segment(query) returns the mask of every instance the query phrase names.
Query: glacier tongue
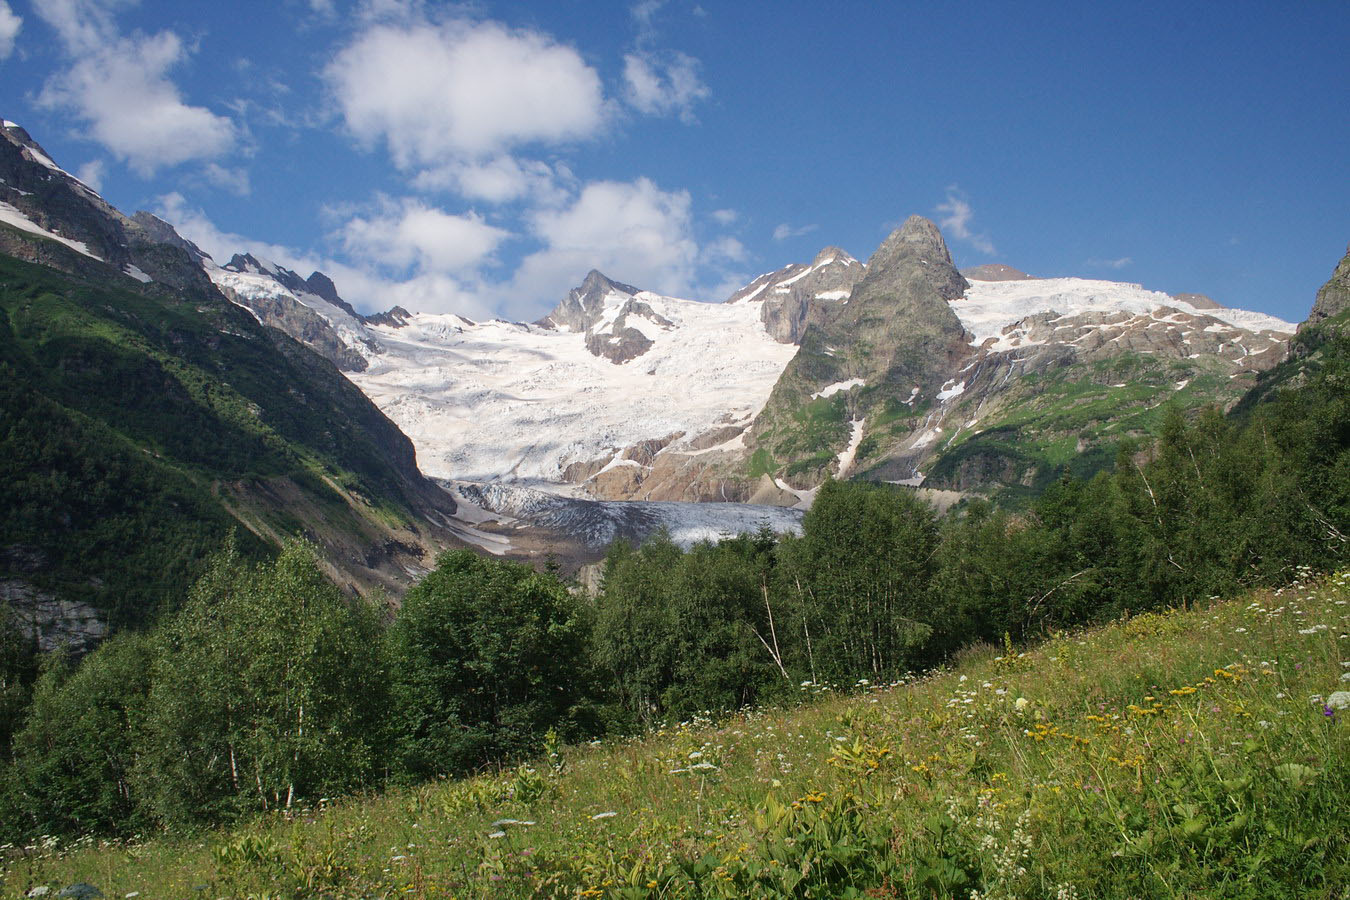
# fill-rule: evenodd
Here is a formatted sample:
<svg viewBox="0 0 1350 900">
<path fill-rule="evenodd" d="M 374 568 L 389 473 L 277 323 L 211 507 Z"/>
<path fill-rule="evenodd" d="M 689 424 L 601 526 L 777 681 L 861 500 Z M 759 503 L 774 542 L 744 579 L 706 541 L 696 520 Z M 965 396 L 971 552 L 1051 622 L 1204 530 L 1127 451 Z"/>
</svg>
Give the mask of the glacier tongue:
<svg viewBox="0 0 1350 900">
<path fill-rule="evenodd" d="M 675 449 L 716 428 L 747 423 L 759 412 L 796 346 L 775 342 L 762 328 L 758 308 L 745 304 L 705 304 L 642 292 L 639 298 L 674 326 L 644 329 L 654 345 L 642 355 L 618 365 L 588 352 L 583 334 L 500 321 L 471 324 L 457 316 L 417 314 L 403 327 L 369 327 L 382 352 L 368 356 L 369 369 L 349 375 L 415 443 L 420 468 L 430 476 L 481 481 L 505 478 L 560 482 L 569 463 L 594 461 L 644 440 L 682 434 Z"/>
</svg>

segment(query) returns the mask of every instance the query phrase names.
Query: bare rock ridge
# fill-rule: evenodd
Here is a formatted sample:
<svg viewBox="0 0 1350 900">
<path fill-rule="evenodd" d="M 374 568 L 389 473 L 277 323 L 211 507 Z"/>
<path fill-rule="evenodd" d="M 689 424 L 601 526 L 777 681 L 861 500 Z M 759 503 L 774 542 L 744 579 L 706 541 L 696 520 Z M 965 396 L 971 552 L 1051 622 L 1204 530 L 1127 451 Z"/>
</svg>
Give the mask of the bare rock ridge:
<svg viewBox="0 0 1350 900">
<path fill-rule="evenodd" d="M 266 275 L 286 290 L 262 294 L 240 290 L 226 280 L 216 285 L 232 301 L 250 310 L 262 324 L 276 328 L 315 350 L 343 371 L 364 371 L 368 365 L 366 358 L 339 335 L 328 319 L 305 304 L 301 298 L 308 296 L 320 297 L 360 321 L 364 319 L 338 297 L 331 281 L 321 273 L 315 271 L 307 281 L 291 270 L 258 260 L 250 254 L 235 254 L 222 269 L 228 272 Z M 312 281 L 322 289 L 329 289 L 337 302 L 319 294 L 310 287 Z"/>
<path fill-rule="evenodd" d="M 727 303 L 755 303 L 761 306 L 761 318 L 768 333 L 781 343 L 799 343 L 808 325 L 823 323 L 831 306 L 846 302 L 854 286 L 864 276 L 865 266 L 838 247 L 830 246 L 821 250 L 810 264 L 793 263 L 783 268 L 760 276 L 728 297 Z"/>
<path fill-rule="evenodd" d="M 655 311 L 650 304 L 638 297 L 646 292 L 636 287 L 611 280 L 596 270 L 591 270 L 581 285 L 570 292 L 549 315 L 533 324 L 544 328 L 586 333 L 585 346 L 595 356 L 604 358 L 617 365 L 642 356 L 655 345 L 650 328 L 670 329 L 674 327 L 672 322 Z"/>
<path fill-rule="evenodd" d="M 1221 304 L 1204 294 L 1197 293 L 1179 292 L 1170 295 L 1172 298 L 1188 304 L 1194 308 L 1207 310 L 1224 308 Z"/>
<path fill-rule="evenodd" d="M 1315 326 L 1350 309 L 1350 246 L 1330 278 L 1319 290 L 1312 308 L 1304 326 Z"/>
<path fill-rule="evenodd" d="M 577 332 L 585 332 L 603 316 L 608 295 L 617 294 L 630 298 L 641 292 L 639 288 L 611 280 L 597 270 L 591 269 L 580 286 L 571 290 L 549 315 L 534 323 L 542 327 Z"/>
<path fill-rule="evenodd" d="M 107 265 L 141 284 L 155 283 L 200 296 L 212 296 L 216 294 L 200 264 L 203 253 L 184 240 L 165 242 L 167 224 L 146 213 L 138 218 L 128 217 L 108 204 L 96 191 L 59 167 L 25 129 L 11 123 L 0 128 L 0 200 L 15 211 L 0 221 L 0 252 L 76 275 L 107 278 Z"/>
</svg>

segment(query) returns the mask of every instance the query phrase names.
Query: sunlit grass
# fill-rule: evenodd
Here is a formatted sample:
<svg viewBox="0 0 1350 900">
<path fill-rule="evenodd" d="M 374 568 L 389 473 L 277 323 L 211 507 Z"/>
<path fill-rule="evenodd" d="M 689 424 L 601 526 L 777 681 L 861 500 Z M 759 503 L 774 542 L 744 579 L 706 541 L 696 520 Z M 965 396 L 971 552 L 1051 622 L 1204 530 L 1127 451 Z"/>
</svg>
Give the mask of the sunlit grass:
<svg viewBox="0 0 1350 900">
<path fill-rule="evenodd" d="M 1251 897 L 1341 897 L 1350 879 L 1350 769 L 1347 760 L 1350 689 L 1350 577 L 1348 573 L 1190 610 L 1144 615 L 1081 634 L 1059 634 L 1025 653 L 990 647 L 968 649 L 950 670 L 892 686 L 859 685 L 845 695 L 805 684 L 810 702 L 796 710 L 747 712 L 716 723 L 702 720 L 673 725 L 643 739 L 567 748 L 531 767 L 331 803 L 292 818 L 181 839 L 112 846 L 33 847 L 8 851 L 3 886 L 11 894 L 87 881 L 111 897 L 442 897 Z"/>
</svg>

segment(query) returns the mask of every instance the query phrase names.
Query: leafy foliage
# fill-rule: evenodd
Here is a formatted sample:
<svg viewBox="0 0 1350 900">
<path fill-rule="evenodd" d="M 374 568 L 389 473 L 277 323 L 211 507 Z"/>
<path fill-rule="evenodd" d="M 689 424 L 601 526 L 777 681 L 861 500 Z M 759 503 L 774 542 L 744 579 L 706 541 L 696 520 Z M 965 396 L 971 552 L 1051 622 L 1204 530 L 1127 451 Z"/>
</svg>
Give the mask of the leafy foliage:
<svg viewBox="0 0 1350 900">
<path fill-rule="evenodd" d="M 391 680 L 393 752 L 397 774 L 407 779 L 466 772 L 495 761 L 538 749 L 548 729 L 561 726 L 574 732 L 582 725 L 588 625 L 583 608 L 554 576 L 536 573 L 519 564 L 483 558 L 467 550 L 443 554 L 436 567 L 406 596 L 401 613 L 387 634 Z"/>
</svg>

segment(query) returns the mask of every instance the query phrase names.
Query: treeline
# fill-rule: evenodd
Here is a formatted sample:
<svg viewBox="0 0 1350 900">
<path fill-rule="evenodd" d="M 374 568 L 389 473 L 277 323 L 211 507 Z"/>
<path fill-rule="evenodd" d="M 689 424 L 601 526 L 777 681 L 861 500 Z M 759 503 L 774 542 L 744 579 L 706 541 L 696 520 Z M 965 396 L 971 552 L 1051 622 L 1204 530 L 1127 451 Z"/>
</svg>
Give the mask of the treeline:
<svg viewBox="0 0 1350 900">
<path fill-rule="evenodd" d="M 128 833 L 164 825 L 205 824 L 317 802 L 322 797 L 467 772 L 528 757 L 550 741 L 637 731 L 654 723 L 799 697 L 805 687 L 887 680 L 940 662 L 970 643 L 1016 641 L 1057 629 L 1286 581 L 1300 568 L 1327 569 L 1345 562 L 1350 521 L 1350 341 L 1338 338 L 1278 376 L 1296 385 L 1230 419 L 1211 411 L 1192 423 L 1172 414 L 1154 443 L 1121 447 L 1114 469 L 1089 481 L 1060 481 L 1027 510 L 1012 513 L 977 502 L 942 518 L 907 489 L 858 483 L 825 483 L 797 538 L 762 532 L 682 550 L 663 535 L 638 548 L 617 543 L 608 554 L 598 597 L 574 591 L 554 574 L 461 551 L 444 555 L 390 620 L 385 609 L 351 601 L 324 578 L 307 546 L 293 543 L 274 561 L 254 565 L 231 546 L 215 558 L 177 612 L 146 633 L 121 633 L 75 667 L 57 655 L 44 660 L 39 675 L 13 620 L 0 614 L 0 841 L 47 833 Z"/>
</svg>

